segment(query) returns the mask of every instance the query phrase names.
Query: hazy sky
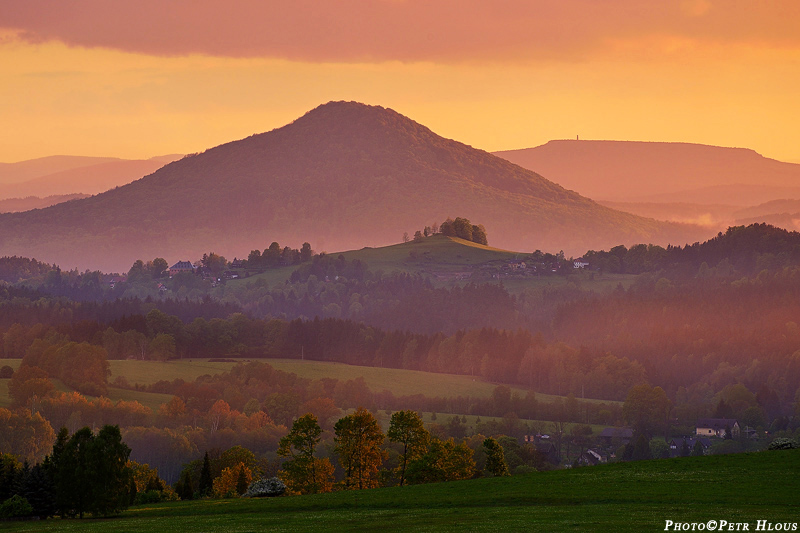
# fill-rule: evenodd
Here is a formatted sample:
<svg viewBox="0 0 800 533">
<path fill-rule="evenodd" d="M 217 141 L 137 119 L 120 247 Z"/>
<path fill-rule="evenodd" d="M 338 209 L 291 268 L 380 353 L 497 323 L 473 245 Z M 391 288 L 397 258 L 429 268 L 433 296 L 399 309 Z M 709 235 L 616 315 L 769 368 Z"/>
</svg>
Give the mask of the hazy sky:
<svg viewBox="0 0 800 533">
<path fill-rule="evenodd" d="M 800 161 L 800 3 L 795 0 L 512 0 L 491 2 L 472 0 L 370 0 L 216 1 L 0 0 L 0 98 L 1 102 L 0 161 L 9 162 L 56 154 L 101 155 L 138 158 L 170 153 L 189 153 L 281 126 L 329 100 L 353 100 L 393 108 L 445 136 L 488 150 L 530 147 L 557 138 L 680 141 L 752 148 L 769 157 Z"/>
</svg>

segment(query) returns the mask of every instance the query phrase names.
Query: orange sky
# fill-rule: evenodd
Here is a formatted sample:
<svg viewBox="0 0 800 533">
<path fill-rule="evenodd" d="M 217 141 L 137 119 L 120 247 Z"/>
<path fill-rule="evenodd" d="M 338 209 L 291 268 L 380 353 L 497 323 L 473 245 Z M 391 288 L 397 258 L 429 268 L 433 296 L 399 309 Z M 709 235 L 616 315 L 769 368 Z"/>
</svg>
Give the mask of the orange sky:
<svg viewBox="0 0 800 533">
<path fill-rule="evenodd" d="M 345 0 L 333 2 L 315 0 L 214 2 L 206 0 L 111 2 L 104 0 L 61 2 L 0 0 L 0 100 L 4 102 L 0 132 L 0 161 L 11 162 L 53 154 L 106 155 L 133 158 L 200 151 L 217 144 L 281 126 L 324 102 L 343 99 L 388 106 L 432 128 L 435 132 L 490 151 L 535 146 L 555 138 L 681 141 L 752 148 L 769 157 L 800 161 L 798 89 L 800 82 L 800 3 L 795 0 L 687 0 L 655 2 L 636 0 L 483 1 L 473 0 Z"/>
</svg>

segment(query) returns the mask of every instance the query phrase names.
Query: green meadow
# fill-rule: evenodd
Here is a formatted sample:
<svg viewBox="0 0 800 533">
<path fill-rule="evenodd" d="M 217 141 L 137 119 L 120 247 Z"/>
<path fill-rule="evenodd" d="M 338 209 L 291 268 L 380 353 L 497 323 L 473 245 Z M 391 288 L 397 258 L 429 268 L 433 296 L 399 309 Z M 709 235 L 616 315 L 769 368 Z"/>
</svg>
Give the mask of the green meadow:
<svg viewBox="0 0 800 533">
<path fill-rule="evenodd" d="M 332 257 L 344 256 L 348 261 L 359 260 L 367 264 L 371 271 L 382 271 L 387 274 L 394 272 L 419 273 L 434 271 L 454 272 L 495 261 L 500 262 L 515 258 L 520 254 L 474 243 L 458 238 L 438 234 L 427 238 L 420 242 L 411 242 L 375 248 L 366 247 L 358 250 L 330 253 Z M 297 266 L 276 268 L 245 279 L 234 280 L 227 282 L 235 285 L 252 281 L 262 278 L 271 286 L 286 281 Z"/>
<path fill-rule="evenodd" d="M 110 361 L 112 375 L 111 382 L 118 376 L 123 376 L 132 384 L 148 385 L 161 380 L 173 380 L 177 378 L 192 381 L 204 374 L 215 374 L 227 371 L 240 362 L 259 361 L 270 365 L 279 370 L 294 373 L 301 377 L 310 379 L 333 378 L 344 381 L 362 377 L 369 388 L 375 391 L 388 390 L 397 396 L 421 394 L 429 396 L 452 397 L 470 397 L 483 398 L 490 397 L 497 384 L 484 381 L 479 377 L 387 368 L 358 366 L 341 363 L 291 359 L 238 359 L 233 362 L 211 362 L 206 359 L 183 359 L 165 362 L 132 360 Z M 554 400 L 558 396 L 536 393 L 537 400 L 548 402 Z M 511 386 L 512 392 L 523 396 L 527 394 L 527 389 Z M 591 402 L 620 403 L 604 400 L 586 400 Z"/>
<path fill-rule="evenodd" d="M 480 479 L 447 483 L 256 500 L 247 499 L 209 500 L 158 504 L 132 508 L 116 518 L 0 523 L 0 530 L 21 532 L 62 531 L 114 533 L 168 531 L 176 532 L 345 531 L 604 531 L 664 531 L 667 519 L 676 522 L 700 522 L 719 531 L 722 522 L 748 524 L 748 531 L 755 531 L 758 519 L 774 523 L 800 523 L 800 449 L 724 456 L 697 457 L 615 464 L 529 474 L 507 478 Z"/>
<path fill-rule="evenodd" d="M 375 248 L 366 248 L 329 254 L 335 257 L 342 255 L 349 261 L 359 260 L 367 264 L 370 270 L 387 274 L 398 272 L 426 275 L 438 286 L 449 286 L 466 283 L 452 278 L 455 273 L 470 273 L 481 267 L 500 267 L 513 259 L 523 258 L 531 252 L 515 252 L 478 244 L 458 238 L 438 234 L 417 242 L 410 242 Z M 527 289 L 535 290 L 559 288 L 572 284 L 582 289 L 608 293 L 621 283 L 626 288 L 631 285 L 637 276 L 622 274 L 605 274 L 576 271 L 568 276 L 550 275 L 502 278 L 502 283 L 511 293 L 519 293 Z M 287 266 L 268 270 L 264 273 L 226 282 L 233 288 L 262 279 L 270 288 L 287 281 L 297 266 Z M 500 282 L 483 278 L 482 282 Z"/>
</svg>

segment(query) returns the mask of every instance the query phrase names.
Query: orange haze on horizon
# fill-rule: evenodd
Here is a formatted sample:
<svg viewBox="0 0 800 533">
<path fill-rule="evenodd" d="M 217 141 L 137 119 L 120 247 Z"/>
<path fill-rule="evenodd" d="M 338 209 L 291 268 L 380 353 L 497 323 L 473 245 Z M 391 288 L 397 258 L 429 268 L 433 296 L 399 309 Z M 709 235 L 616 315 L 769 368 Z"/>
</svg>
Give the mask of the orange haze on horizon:
<svg viewBox="0 0 800 533">
<path fill-rule="evenodd" d="M 561 138 L 671 141 L 751 148 L 768 157 L 789 161 L 800 160 L 796 125 L 800 116 L 795 96 L 800 82 L 800 5 L 793 1 L 695 0 L 649 3 L 630 0 L 549 2 L 512 0 L 499 5 L 480 1 L 348 0 L 339 3 L 242 1 L 232 4 L 208 1 L 113 3 L 97 0 L 57 3 L 0 1 L 0 98 L 7 102 L 0 134 L 0 161 L 11 162 L 57 154 L 109 156 L 137 159 L 170 153 L 190 153 L 284 125 L 316 106 L 331 100 L 353 100 L 392 108 L 427 126 L 439 134 L 489 151 L 531 147 Z"/>
</svg>

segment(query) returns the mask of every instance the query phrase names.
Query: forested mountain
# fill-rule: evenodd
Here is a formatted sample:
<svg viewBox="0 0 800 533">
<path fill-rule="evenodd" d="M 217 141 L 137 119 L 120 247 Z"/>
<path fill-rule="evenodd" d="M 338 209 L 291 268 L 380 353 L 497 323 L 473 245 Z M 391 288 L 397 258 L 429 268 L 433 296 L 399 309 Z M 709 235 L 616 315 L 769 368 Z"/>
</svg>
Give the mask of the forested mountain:
<svg viewBox="0 0 800 533">
<path fill-rule="evenodd" d="M 669 202 L 682 202 L 710 204 L 752 205 L 770 200 L 796 197 L 800 180 L 800 165 L 766 158 L 752 150 L 684 143 L 556 140 L 534 148 L 494 152 L 499 156 L 519 165 L 540 173 L 565 187 L 599 200 Z"/>
<path fill-rule="evenodd" d="M 117 270 L 127 268 L 136 258 L 162 256 L 172 261 L 212 249 L 229 257 L 245 254 L 266 235 L 282 242 L 310 241 L 315 250 L 337 250 L 398 242 L 403 233 L 440 220 L 444 211 L 483 221 L 493 245 L 517 249 L 563 250 L 571 254 L 624 242 L 689 243 L 702 237 L 698 228 L 665 224 L 605 208 L 538 175 L 485 152 L 442 137 L 392 110 L 355 103 L 333 102 L 319 107 L 285 127 L 213 148 L 201 154 L 185 157 L 138 181 L 93 197 L 35 212 L 0 215 L 0 255 L 24 255 L 70 267 L 75 266 Z"/>
</svg>

